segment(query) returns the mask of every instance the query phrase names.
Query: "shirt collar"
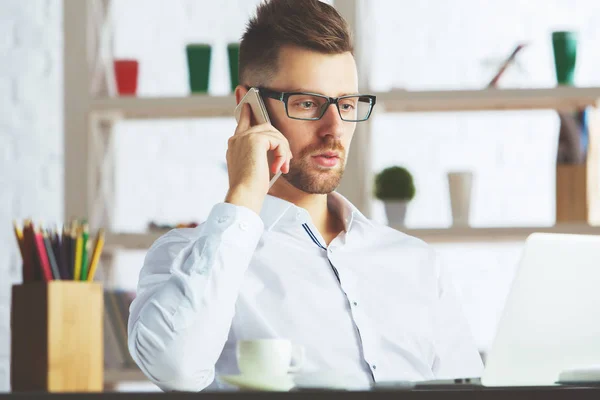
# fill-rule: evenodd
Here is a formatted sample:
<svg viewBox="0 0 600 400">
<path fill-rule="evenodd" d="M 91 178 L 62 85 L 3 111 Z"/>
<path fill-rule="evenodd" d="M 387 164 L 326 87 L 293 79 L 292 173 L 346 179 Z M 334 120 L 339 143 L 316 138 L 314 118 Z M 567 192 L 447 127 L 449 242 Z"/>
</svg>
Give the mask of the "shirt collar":
<svg viewBox="0 0 600 400">
<path fill-rule="evenodd" d="M 306 210 L 290 202 L 274 196 L 267 194 L 264 201 L 261 209 L 260 216 L 263 221 L 266 230 L 270 230 L 277 225 L 282 225 L 304 223 L 310 221 L 310 216 Z M 364 216 L 351 202 L 342 195 L 336 192 L 332 192 L 327 195 L 327 200 L 328 206 L 343 220 L 347 233 L 353 224 L 359 222 L 372 225 L 371 221 Z"/>
</svg>

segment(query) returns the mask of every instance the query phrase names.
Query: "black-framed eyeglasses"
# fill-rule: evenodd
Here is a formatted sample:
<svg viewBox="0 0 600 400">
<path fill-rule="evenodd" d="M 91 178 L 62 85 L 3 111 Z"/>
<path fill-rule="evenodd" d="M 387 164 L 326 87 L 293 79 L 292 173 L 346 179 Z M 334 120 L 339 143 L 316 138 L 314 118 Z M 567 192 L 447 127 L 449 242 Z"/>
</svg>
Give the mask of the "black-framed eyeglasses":
<svg viewBox="0 0 600 400">
<path fill-rule="evenodd" d="M 369 118 L 376 103 L 376 96 L 372 95 L 363 95 L 359 94 L 336 97 L 330 97 L 320 94 L 305 92 L 278 92 L 266 88 L 260 87 L 258 89 L 261 96 L 275 99 L 283 102 L 288 117 L 293 119 L 314 121 L 321 119 L 331 104 L 335 104 L 341 119 L 348 122 L 360 122 L 365 121 Z"/>
</svg>

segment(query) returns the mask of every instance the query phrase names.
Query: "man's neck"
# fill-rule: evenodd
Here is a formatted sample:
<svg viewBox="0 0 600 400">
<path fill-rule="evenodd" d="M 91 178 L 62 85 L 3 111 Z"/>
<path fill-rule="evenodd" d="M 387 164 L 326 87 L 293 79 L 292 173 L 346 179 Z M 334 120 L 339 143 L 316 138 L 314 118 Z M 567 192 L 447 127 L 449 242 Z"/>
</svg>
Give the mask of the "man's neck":
<svg viewBox="0 0 600 400">
<path fill-rule="evenodd" d="M 344 229 L 343 223 L 339 216 L 328 207 L 328 201 L 327 194 L 309 194 L 294 188 L 294 190 L 281 190 L 278 185 L 274 185 L 269 194 L 290 202 L 299 207 L 306 209 L 312 220 L 315 226 L 328 244 Z"/>
</svg>

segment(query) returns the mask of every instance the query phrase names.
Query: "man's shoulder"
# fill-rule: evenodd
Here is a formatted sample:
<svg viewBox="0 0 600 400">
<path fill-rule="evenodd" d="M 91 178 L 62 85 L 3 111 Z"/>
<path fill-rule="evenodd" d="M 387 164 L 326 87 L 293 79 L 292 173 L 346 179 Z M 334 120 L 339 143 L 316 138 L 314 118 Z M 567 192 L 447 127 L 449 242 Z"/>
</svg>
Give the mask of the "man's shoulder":
<svg viewBox="0 0 600 400">
<path fill-rule="evenodd" d="M 406 233 L 400 230 L 381 223 L 370 220 L 371 228 L 375 234 L 380 240 L 384 240 L 386 242 L 396 242 L 405 246 L 408 246 L 425 250 L 432 250 L 433 248 L 427 243 L 421 239 Z"/>
<path fill-rule="evenodd" d="M 379 243 L 392 241 L 405 246 L 410 246 L 416 248 L 420 248 L 424 250 L 431 250 L 432 248 L 429 244 L 418 238 L 405 233 L 400 230 L 396 229 L 367 217 L 362 213 L 346 198 L 342 195 L 334 191 L 331 195 L 341 204 L 345 207 L 348 213 L 353 213 L 355 221 L 360 225 L 365 234 L 365 236 L 375 240 Z"/>
<path fill-rule="evenodd" d="M 417 276 L 422 277 L 426 281 L 430 281 L 438 275 L 439 259 L 439 255 L 435 248 L 421 239 L 381 223 L 373 222 L 370 226 L 370 232 L 365 232 L 367 237 L 371 238 L 363 249 L 370 254 L 377 254 L 377 260 L 382 261 L 388 271 L 391 268 L 401 271 L 410 271 L 411 276 Z"/>
</svg>

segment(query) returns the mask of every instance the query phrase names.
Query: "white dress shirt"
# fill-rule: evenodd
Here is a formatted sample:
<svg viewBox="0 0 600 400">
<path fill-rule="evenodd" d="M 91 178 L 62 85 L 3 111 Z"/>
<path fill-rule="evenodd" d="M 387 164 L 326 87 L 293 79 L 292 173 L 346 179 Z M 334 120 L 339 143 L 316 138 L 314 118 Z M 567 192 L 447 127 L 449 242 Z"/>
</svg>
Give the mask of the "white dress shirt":
<svg viewBox="0 0 600 400">
<path fill-rule="evenodd" d="M 341 195 L 335 192 L 328 195 L 328 206 L 344 221 L 345 229 L 328 246 L 313 224 L 307 211 L 291 203 L 269 195 L 265 199 L 260 216 L 245 207 L 224 203 L 215 204 L 206 221 L 196 228 L 172 230 L 157 240 L 149 250 L 139 277 L 137 295 L 130 308 L 128 345 L 131 355 L 144 373 L 163 390 L 196 391 L 223 387 L 214 374 L 239 374 L 235 354 L 237 340 L 265 338 L 287 338 L 306 349 L 303 373 L 334 372 L 366 386 L 374 382 L 394 380 L 419 380 L 481 376 L 483 365 L 454 291 L 432 248 L 420 240 L 369 220 Z"/>
</svg>

